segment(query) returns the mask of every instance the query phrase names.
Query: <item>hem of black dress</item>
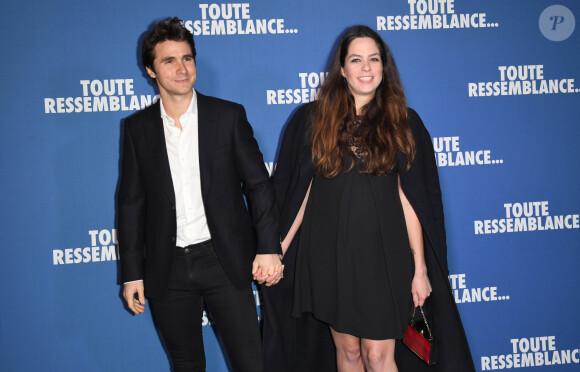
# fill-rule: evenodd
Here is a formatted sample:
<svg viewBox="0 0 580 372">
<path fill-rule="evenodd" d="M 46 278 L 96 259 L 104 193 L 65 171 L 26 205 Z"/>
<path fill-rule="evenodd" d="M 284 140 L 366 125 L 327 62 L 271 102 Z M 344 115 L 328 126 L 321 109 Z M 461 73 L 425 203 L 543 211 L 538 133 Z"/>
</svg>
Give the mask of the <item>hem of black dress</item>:
<svg viewBox="0 0 580 372">
<path fill-rule="evenodd" d="M 404 329 L 399 332 L 399 337 L 378 337 L 375 335 L 369 337 L 369 336 L 362 333 L 356 334 L 359 332 L 353 332 L 345 328 L 337 327 L 333 324 L 334 322 L 326 320 L 316 314 L 311 310 L 300 310 L 298 313 L 293 311 L 291 316 L 298 319 L 302 314 L 306 313 L 310 313 L 317 320 L 327 324 L 328 325 L 338 332 L 348 334 L 362 339 L 375 340 L 373 341 L 389 340 L 391 339 L 398 340 L 403 338 Z"/>
</svg>

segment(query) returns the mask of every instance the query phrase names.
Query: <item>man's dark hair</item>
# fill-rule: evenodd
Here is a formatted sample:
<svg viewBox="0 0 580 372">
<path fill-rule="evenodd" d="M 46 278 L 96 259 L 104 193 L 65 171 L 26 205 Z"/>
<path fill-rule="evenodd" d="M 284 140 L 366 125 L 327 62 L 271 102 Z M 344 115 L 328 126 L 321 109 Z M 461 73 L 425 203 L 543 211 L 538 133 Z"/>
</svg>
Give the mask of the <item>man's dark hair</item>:
<svg viewBox="0 0 580 372">
<path fill-rule="evenodd" d="M 174 41 L 185 41 L 190 45 L 193 57 L 195 60 L 196 54 L 195 44 L 192 33 L 187 30 L 184 26 L 183 21 L 176 17 L 171 18 L 167 18 L 157 23 L 151 31 L 144 37 L 142 48 L 142 58 L 143 66 L 155 71 L 153 64 L 155 57 L 155 46 L 159 43 L 169 40 Z"/>
</svg>

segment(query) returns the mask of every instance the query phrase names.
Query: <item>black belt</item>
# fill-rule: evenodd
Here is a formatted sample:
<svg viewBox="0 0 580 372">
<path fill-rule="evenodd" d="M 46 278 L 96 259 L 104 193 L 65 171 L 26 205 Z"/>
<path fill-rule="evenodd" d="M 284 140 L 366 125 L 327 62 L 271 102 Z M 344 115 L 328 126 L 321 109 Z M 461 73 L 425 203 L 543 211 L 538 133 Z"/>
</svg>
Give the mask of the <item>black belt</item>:
<svg viewBox="0 0 580 372">
<path fill-rule="evenodd" d="M 199 243 L 189 245 L 185 247 L 182 247 L 176 246 L 178 256 L 179 255 L 186 255 L 190 253 L 190 252 L 194 250 L 199 250 L 200 248 L 209 247 L 213 247 L 212 240 L 210 239 Z"/>
</svg>

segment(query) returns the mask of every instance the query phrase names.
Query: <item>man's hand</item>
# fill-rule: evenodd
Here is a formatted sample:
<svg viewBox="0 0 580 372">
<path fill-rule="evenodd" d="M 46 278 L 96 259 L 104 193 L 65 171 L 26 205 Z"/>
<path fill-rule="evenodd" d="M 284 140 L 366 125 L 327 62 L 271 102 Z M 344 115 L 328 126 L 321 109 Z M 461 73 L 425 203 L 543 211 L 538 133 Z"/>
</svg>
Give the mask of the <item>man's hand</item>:
<svg viewBox="0 0 580 372">
<path fill-rule="evenodd" d="M 266 286 L 276 285 L 283 277 L 284 266 L 281 262 L 278 254 L 257 254 L 253 263 L 252 272 L 253 278 L 260 284 L 266 283 Z"/>
<path fill-rule="evenodd" d="M 135 281 L 135 282 L 124 283 L 123 295 L 126 301 L 129 308 L 137 315 L 144 313 L 145 308 L 145 304 L 144 287 L 143 281 Z"/>
</svg>

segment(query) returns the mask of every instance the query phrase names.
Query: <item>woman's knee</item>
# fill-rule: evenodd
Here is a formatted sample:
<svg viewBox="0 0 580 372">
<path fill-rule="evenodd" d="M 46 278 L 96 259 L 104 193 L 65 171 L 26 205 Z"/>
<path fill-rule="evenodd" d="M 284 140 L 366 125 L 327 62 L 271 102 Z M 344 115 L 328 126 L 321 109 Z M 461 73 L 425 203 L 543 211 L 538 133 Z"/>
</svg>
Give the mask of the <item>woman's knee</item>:
<svg viewBox="0 0 580 372">
<path fill-rule="evenodd" d="M 361 359 L 362 355 L 361 350 L 360 338 L 350 335 L 341 333 L 334 331 L 331 327 L 331 329 L 337 352 L 340 355 L 350 362 L 355 362 Z"/>
<path fill-rule="evenodd" d="M 374 341 L 363 340 L 362 345 L 362 356 L 369 371 L 382 370 L 386 366 L 393 367 L 395 366 L 394 351 L 394 340 Z"/>
<path fill-rule="evenodd" d="M 360 360 L 362 356 L 361 354 L 361 350 L 360 345 L 356 344 L 354 344 L 348 343 L 350 344 L 342 345 L 339 348 L 337 345 L 337 351 L 343 354 L 346 359 L 350 362 L 354 362 Z"/>
<path fill-rule="evenodd" d="M 366 365 L 370 367 L 375 367 L 381 366 L 385 364 L 388 358 L 385 352 L 381 350 L 373 349 L 369 350 L 365 350 L 363 357 L 365 364 Z M 374 370 L 374 368 L 369 369 Z"/>
</svg>

